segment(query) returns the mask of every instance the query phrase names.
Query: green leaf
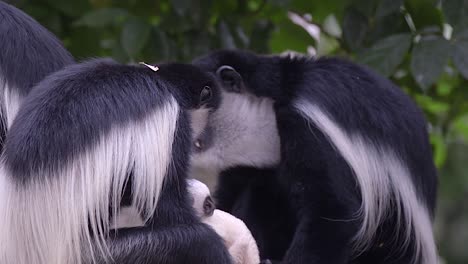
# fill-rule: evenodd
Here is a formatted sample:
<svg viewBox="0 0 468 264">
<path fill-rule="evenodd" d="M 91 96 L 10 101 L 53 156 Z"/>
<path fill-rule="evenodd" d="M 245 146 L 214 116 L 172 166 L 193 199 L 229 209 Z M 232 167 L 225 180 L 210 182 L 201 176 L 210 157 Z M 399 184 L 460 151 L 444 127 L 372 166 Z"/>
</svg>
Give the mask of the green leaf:
<svg viewBox="0 0 468 264">
<path fill-rule="evenodd" d="M 121 43 L 123 48 L 130 58 L 135 59 L 145 45 L 147 41 L 150 34 L 151 29 L 150 25 L 139 19 L 131 19 L 126 22 L 122 30 L 121 37 Z"/>
<path fill-rule="evenodd" d="M 350 50 L 355 51 L 359 49 L 362 45 L 367 33 L 368 27 L 368 19 L 364 15 L 353 8 L 348 8 L 345 13 L 343 21 L 343 36 L 345 43 Z"/>
<path fill-rule="evenodd" d="M 451 71 L 449 72 L 445 71 L 437 83 L 436 88 L 437 95 L 441 96 L 442 97 L 450 96 L 455 89 L 455 88 L 460 86 L 460 82 L 462 77 L 455 71 Z"/>
<path fill-rule="evenodd" d="M 456 132 L 464 138 L 465 142 L 467 142 L 468 144 L 468 114 L 456 118 L 453 122 L 453 127 Z"/>
<path fill-rule="evenodd" d="M 445 114 L 449 111 L 450 105 L 447 103 L 442 101 L 438 101 L 431 97 L 426 95 L 421 94 L 417 94 L 414 98 L 420 107 L 427 112 L 437 115 Z"/>
<path fill-rule="evenodd" d="M 452 55 L 452 59 L 455 65 L 465 79 L 468 79 L 468 30 L 465 31 L 460 33 L 459 35 L 455 36 L 453 43 Z"/>
<path fill-rule="evenodd" d="M 369 29 L 365 39 L 365 43 L 374 43 L 384 38 L 394 35 L 404 33 L 409 33 L 410 29 L 405 19 L 403 14 L 399 13 L 393 13 L 386 16 L 378 18 L 373 19 L 371 27 Z"/>
<path fill-rule="evenodd" d="M 404 0 L 381 0 L 378 5 L 377 8 L 376 13 L 376 17 L 379 18 L 386 16 L 393 13 L 398 13 L 403 4 Z"/>
<path fill-rule="evenodd" d="M 447 156 L 447 147 L 442 136 L 439 134 L 433 133 L 431 134 L 430 135 L 430 141 L 433 147 L 433 153 L 434 161 L 437 167 L 439 168 L 445 163 Z"/>
<path fill-rule="evenodd" d="M 405 6 L 411 17 L 415 25 L 418 30 L 428 26 L 437 26 L 440 28 L 442 28 L 443 23 L 441 11 L 437 7 L 437 0 L 405 0 Z"/>
<path fill-rule="evenodd" d="M 448 41 L 441 37 L 437 36 L 432 36 L 428 37 L 424 37 L 415 45 L 411 59 L 411 71 L 414 78 L 419 85 L 423 90 L 427 90 L 431 85 L 435 83 L 441 74 L 448 61 L 450 53 L 450 45 Z"/>
<path fill-rule="evenodd" d="M 124 20 L 128 16 L 128 12 L 126 10 L 118 8 L 104 8 L 100 9 L 94 10 L 86 14 L 74 23 L 77 26 L 102 27 L 108 26 L 119 22 Z"/>
<path fill-rule="evenodd" d="M 367 65 L 384 75 L 389 76 L 394 73 L 397 68 L 402 62 L 410 47 L 412 38 L 411 34 L 398 34 L 386 38 L 379 41 L 370 48 L 363 51 L 358 54 L 357 61 Z"/>
</svg>

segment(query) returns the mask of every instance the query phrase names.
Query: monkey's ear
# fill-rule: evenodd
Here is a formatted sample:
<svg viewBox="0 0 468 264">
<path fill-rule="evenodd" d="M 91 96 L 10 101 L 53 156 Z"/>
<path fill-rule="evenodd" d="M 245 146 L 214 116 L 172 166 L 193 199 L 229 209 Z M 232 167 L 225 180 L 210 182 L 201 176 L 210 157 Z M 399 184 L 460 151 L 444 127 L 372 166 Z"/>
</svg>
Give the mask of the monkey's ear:
<svg viewBox="0 0 468 264">
<path fill-rule="evenodd" d="M 242 77 L 233 67 L 225 65 L 219 67 L 216 72 L 217 76 L 221 79 L 223 85 L 228 91 L 233 92 L 240 93 L 243 89 L 243 82 Z"/>
<path fill-rule="evenodd" d="M 207 196 L 204 201 L 203 206 L 204 215 L 207 216 L 212 216 L 216 207 L 214 202 L 211 196 Z"/>
</svg>

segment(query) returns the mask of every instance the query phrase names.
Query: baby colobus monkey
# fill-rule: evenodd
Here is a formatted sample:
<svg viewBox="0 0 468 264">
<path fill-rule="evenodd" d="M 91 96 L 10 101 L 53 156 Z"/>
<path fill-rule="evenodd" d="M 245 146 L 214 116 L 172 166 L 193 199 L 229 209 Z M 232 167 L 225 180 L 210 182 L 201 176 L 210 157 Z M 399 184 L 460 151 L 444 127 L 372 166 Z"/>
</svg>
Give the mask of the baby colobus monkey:
<svg viewBox="0 0 468 264">
<path fill-rule="evenodd" d="M 10 5 L 0 1 L 0 152 L 3 147 L 4 138 L 7 130 L 11 125 L 14 118 L 25 96 L 29 93 L 33 86 L 49 74 L 58 70 L 67 65 L 74 63 L 73 58 L 56 37 L 32 18 L 20 10 Z"/>
<path fill-rule="evenodd" d="M 239 219 L 221 210 L 216 210 L 215 204 L 208 187 L 203 183 L 194 179 L 188 179 L 187 184 L 189 199 L 196 214 L 200 218 L 202 222 L 212 227 L 223 240 L 233 260 L 234 264 L 258 264 L 260 261 L 258 248 L 254 239 L 251 233 L 244 223 Z M 137 210 L 133 207 L 123 207 L 115 220 L 115 224 L 114 228 L 133 227 L 144 226 L 144 222 L 138 214 Z"/>
<path fill-rule="evenodd" d="M 197 140 L 193 163 L 194 167 L 221 173 L 215 198 L 218 207 L 242 219 L 250 229 L 258 243 L 262 259 L 271 259 L 285 263 L 345 264 L 350 263 L 396 263 L 437 264 L 438 258 L 432 227 L 436 197 L 437 177 L 431 153 L 426 122 L 420 109 L 394 84 L 367 68 L 341 59 L 282 56 L 264 56 L 245 51 L 226 50 L 214 52 L 195 60 L 194 64 L 216 75 L 223 86 L 222 103 L 209 119 L 206 131 Z"/>
<path fill-rule="evenodd" d="M 192 199 L 192 204 L 199 217 L 203 220 L 201 221 L 209 225 L 222 237 L 227 248 L 232 257 L 235 264 L 258 264 L 260 261 L 258 248 L 254 239 L 251 233 L 245 224 L 239 219 L 226 212 L 216 209 L 215 205 L 208 187 L 203 183 L 194 179 L 188 179 L 188 189 Z"/>
<path fill-rule="evenodd" d="M 144 66 L 122 65 L 108 59 L 97 59 L 69 66 L 48 76 L 37 85 L 26 98 L 13 123 L 7 136 L 2 160 L 0 166 L 0 263 L 31 264 L 132 263 L 232 263 L 230 255 L 219 236 L 208 226 L 200 222 L 191 206 L 187 191 L 186 175 L 193 138 L 191 115 L 203 115 L 196 111 L 217 108 L 220 93 L 212 76 L 191 65 L 177 64 L 162 64 L 157 71 Z M 112 230 L 112 220 L 122 206 L 132 206 L 143 219 L 145 226 Z"/>
<path fill-rule="evenodd" d="M 200 218 L 204 218 L 212 216 L 216 208 L 214 201 L 212 198 L 211 193 L 208 187 L 203 183 L 195 179 L 187 179 L 188 192 L 189 192 L 193 208 L 194 208 L 196 213 Z"/>
</svg>

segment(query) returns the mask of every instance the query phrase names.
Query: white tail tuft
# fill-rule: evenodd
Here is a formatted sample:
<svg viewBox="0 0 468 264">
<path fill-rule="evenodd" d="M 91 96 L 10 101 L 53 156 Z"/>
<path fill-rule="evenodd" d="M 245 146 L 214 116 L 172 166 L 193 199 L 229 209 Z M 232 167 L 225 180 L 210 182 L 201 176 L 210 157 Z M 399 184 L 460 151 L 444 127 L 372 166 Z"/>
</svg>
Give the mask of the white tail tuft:
<svg viewBox="0 0 468 264">
<path fill-rule="evenodd" d="M 97 254 L 102 254 L 108 259 L 108 248 L 105 241 L 111 225 L 109 209 L 114 215 L 118 214 L 121 197 L 128 178 L 129 172 L 133 170 L 132 186 L 134 195 L 133 202 L 139 213 L 146 220 L 150 218 L 155 210 L 162 185 L 172 158 L 172 146 L 179 109 L 173 97 L 167 103 L 143 119 L 130 123 L 123 127 L 118 125 L 101 137 L 100 141 L 60 169 L 43 169 L 38 171 L 36 175 L 31 175 L 31 181 L 24 184 L 14 183 L 14 176 L 2 164 L 0 168 L 0 238 L 0 263 L 31 264 L 82 264 L 82 256 L 89 257 L 92 262 Z"/>
<path fill-rule="evenodd" d="M 411 239 L 414 239 L 416 253 L 413 263 L 436 264 L 438 260 L 430 218 L 426 207 L 423 202 L 419 200 L 408 170 L 394 151 L 385 147 L 374 144 L 359 135 L 351 135 L 334 122 L 328 115 L 317 106 L 304 100 L 298 100 L 295 104 L 296 109 L 326 135 L 332 144 L 345 160 L 353 171 L 359 184 L 362 198 L 361 208 L 359 213 L 362 220 L 362 226 L 355 238 L 354 248 L 357 253 L 368 248 L 373 239 L 378 227 L 382 224 L 389 211 L 394 209 L 398 219 L 405 222 L 401 224 L 405 227 L 406 231 L 402 248 L 406 248 Z M 389 204 L 392 199 L 395 203 Z M 390 208 L 391 204 L 396 208 Z"/>
</svg>

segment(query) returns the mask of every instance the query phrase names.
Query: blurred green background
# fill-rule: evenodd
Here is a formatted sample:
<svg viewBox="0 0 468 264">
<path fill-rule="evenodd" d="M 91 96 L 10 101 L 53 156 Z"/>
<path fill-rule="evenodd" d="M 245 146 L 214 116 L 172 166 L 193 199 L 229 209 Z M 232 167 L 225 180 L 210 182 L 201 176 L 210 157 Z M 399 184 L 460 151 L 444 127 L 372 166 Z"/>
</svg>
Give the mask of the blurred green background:
<svg viewBox="0 0 468 264">
<path fill-rule="evenodd" d="M 110 56 L 123 62 L 189 61 L 195 57 L 217 48 L 244 48 L 263 53 L 278 53 L 286 51 L 293 51 L 321 56 L 342 56 L 368 65 L 391 79 L 409 94 L 426 113 L 434 151 L 434 159 L 440 170 L 439 200 L 435 226 L 440 252 L 445 262 L 451 264 L 468 263 L 468 35 L 468 0 L 251 0 L 152 0 L 68 0 L 10 0 L 9 2 L 24 10 L 61 38 L 67 48 L 79 59 L 100 56 Z"/>
</svg>

